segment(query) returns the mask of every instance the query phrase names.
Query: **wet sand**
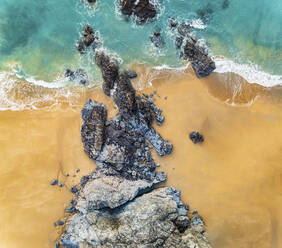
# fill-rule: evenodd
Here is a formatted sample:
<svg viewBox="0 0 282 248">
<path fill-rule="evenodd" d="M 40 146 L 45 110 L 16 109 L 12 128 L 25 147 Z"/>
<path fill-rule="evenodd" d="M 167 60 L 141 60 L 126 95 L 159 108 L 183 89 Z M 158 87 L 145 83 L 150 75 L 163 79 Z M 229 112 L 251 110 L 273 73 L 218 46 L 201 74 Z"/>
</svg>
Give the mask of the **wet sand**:
<svg viewBox="0 0 282 248">
<path fill-rule="evenodd" d="M 204 80 L 198 80 L 191 74 L 163 72 L 159 75 L 143 67 L 135 68 L 141 75 L 135 82 L 135 86 L 140 87 L 144 82 L 156 77 L 151 87 L 145 87 L 144 92 L 151 93 L 157 89 L 157 105 L 163 109 L 166 120 L 163 127 L 156 127 L 160 133 L 174 144 L 173 155 L 161 158 L 155 155 L 156 159 L 161 162 L 161 169 L 168 173 L 167 185 L 176 187 L 182 191 L 182 200 L 189 204 L 192 210 L 197 209 L 205 220 L 213 247 L 220 248 L 250 248 L 254 247 L 267 248 L 278 248 L 282 246 L 282 212 L 279 208 L 282 204 L 282 131 L 282 105 L 280 89 L 266 89 L 256 85 L 250 85 L 234 75 L 230 74 L 224 76 L 215 74 Z M 93 169 L 95 164 L 84 154 L 80 138 L 80 109 L 88 97 L 106 103 L 110 110 L 110 116 L 115 113 L 111 99 L 104 96 L 100 90 L 81 90 L 76 92 L 75 107 L 64 104 L 58 108 L 23 111 L 0 111 L 0 157 L 1 161 L 0 166 L 0 246 L 7 248 L 19 247 L 24 248 L 53 247 L 53 243 L 62 228 L 52 226 L 54 222 L 64 218 L 64 211 L 72 197 L 68 190 L 80 177 Z M 203 144 L 194 145 L 188 138 L 189 132 L 197 130 L 204 134 L 205 140 Z M 58 177 L 60 182 L 65 182 L 66 187 L 50 186 L 50 181 Z M 26 93 L 31 95 L 33 90 Z M 79 167 L 80 173 L 75 172 Z"/>
</svg>

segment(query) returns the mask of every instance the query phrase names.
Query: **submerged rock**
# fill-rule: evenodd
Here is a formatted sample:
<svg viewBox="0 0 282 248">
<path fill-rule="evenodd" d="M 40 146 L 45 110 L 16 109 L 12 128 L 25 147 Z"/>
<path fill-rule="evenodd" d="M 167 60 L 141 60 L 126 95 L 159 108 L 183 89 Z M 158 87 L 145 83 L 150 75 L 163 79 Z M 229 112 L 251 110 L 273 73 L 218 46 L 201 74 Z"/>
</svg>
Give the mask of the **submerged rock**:
<svg viewBox="0 0 282 248">
<path fill-rule="evenodd" d="M 122 14 L 129 16 L 133 15 L 137 17 L 140 24 L 144 23 L 148 20 L 152 19 L 156 16 L 157 12 L 157 7 L 149 0 L 120 0 Z"/>
<path fill-rule="evenodd" d="M 163 37 L 161 36 L 161 32 L 157 31 L 154 31 L 154 32 L 150 37 L 151 42 L 153 43 L 155 47 L 160 48 L 164 46 L 165 44 Z"/>
<path fill-rule="evenodd" d="M 199 132 L 196 131 L 194 131 L 190 133 L 189 137 L 195 145 L 197 143 L 202 143 L 204 140 L 203 134 L 202 136 Z"/>
<path fill-rule="evenodd" d="M 154 190 L 153 191 L 142 195 L 129 202 L 125 205 L 115 209 L 104 209 L 87 211 L 86 213 L 79 213 L 75 214 L 68 220 L 66 229 L 61 239 L 62 243 L 66 247 L 99 247 L 108 248 L 113 247 L 118 248 L 122 248 L 126 247 L 131 248 L 146 247 L 209 248 L 210 246 L 205 234 L 205 227 L 199 222 L 193 221 L 195 225 L 191 225 L 181 201 L 180 200 L 180 192 L 172 188 L 167 187 Z"/>
<path fill-rule="evenodd" d="M 211 74 L 215 69 L 215 64 L 204 48 L 197 44 L 195 40 L 192 39 L 188 40 L 187 39 L 184 49 L 185 58 L 192 62 L 192 66 L 196 74 L 199 78 L 205 77 Z"/>
</svg>

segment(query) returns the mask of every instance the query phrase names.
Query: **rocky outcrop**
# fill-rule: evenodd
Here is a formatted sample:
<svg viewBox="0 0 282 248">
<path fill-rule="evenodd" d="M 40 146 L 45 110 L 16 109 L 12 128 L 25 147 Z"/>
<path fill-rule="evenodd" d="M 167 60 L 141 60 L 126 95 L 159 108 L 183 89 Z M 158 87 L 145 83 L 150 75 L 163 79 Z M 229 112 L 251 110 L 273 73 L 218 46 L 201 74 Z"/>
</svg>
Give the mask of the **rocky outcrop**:
<svg viewBox="0 0 282 248">
<path fill-rule="evenodd" d="M 116 61 L 115 61 L 108 56 L 106 55 L 102 52 L 97 52 L 95 58 L 96 63 L 97 65 L 100 69 L 102 73 L 103 81 L 104 79 L 103 87 L 104 93 L 109 96 L 110 94 L 111 89 L 113 89 L 115 83 L 118 77 L 119 73 L 119 67 Z"/>
<path fill-rule="evenodd" d="M 153 19 L 156 15 L 157 13 L 157 9 L 156 5 L 152 4 L 150 0 L 120 0 L 121 8 L 121 12 L 125 15 L 129 16 L 134 15 L 136 18 L 137 16 L 137 21 L 142 24 L 149 20 Z"/>
<path fill-rule="evenodd" d="M 194 144 L 200 143 L 204 142 L 204 139 L 203 135 L 196 131 L 194 131 L 189 134 L 189 138 L 191 139 Z"/>
<path fill-rule="evenodd" d="M 171 187 L 158 188 L 159 184 L 165 181 L 167 177 L 165 173 L 156 171 L 157 164 L 153 160 L 151 152 L 151 145 L 162 156 L 172 153 L 172 144 L 162 138 L 160 134 L 151 126 L 155 120 L 160 126 L 164 120 L 162 112 L 148 95 L 137 96 L 127 73 L 119 73 L 117 64 L 113 64 L 105 54 L 97 54 L 95 59 L 104 74 L 107 80 L 114 78 L 111 88 L 113 92 L 112 96 L 119 110 L 119 117 L 107 120 L 107 111 L 105 105 L 88 99 L 81 113 L 83 121 L 81 132 L 84 149 L 88 156 L 96 162 L 97 168 L 91 173 L 82 177 L 80 183 L 72 187 L 71 191 L 75 197 L 66 211 L 69 215 L 66 222 L 65 229 L 57 245 L 69 248 L 88 248 L 92 247 L 111 248 L 167 247 L 192 248 L 211 248 L 206 237 L 204 225 L 199 215 L 189 219 L 185 208 L 180 200 L 180 192 Z"/>
<path fill-rule="evenodd" d="M 211 248 L 205 235 L 205 229 L 201 221 L 196 222 L 189 219 L 180 199 L 180 192 L 169 187 L 154 190 L 153 191 L 142 195 L 129 202 L 124 206 L 114 209 L 89 210 L 84 213 L 75 213 L 68 221 L 65 233 L 62 237 L 62 243 L 67 247 L 87 248 L 91 247 L 116 248 L 160 247 L 175 248 Z"/>
<path fill-rule="evenodd" d="M 90 25 L 86 25 L 83 29 L 82 33 L 83 39 L 78 41 L 77 40 L 76 46 L 78 51 L 82 54 L 84 54 L 85 53 L 87 48 L 91 46 L 95 50 L 99 45 L 99 40 L 97 36 L 95 34 L 94 30 Z"/>
<path fill-rule="evenodd" d="M 215 64 L 204 48 L 197 44 L 197 41 L 194 39 L 188 39 L 184 47 L 184 52 L 185 58 L 192 62 L 192 66 L 196 74 L 199 78 L 205 77 L 211 74 L 215 69 Z"/>
</svg>

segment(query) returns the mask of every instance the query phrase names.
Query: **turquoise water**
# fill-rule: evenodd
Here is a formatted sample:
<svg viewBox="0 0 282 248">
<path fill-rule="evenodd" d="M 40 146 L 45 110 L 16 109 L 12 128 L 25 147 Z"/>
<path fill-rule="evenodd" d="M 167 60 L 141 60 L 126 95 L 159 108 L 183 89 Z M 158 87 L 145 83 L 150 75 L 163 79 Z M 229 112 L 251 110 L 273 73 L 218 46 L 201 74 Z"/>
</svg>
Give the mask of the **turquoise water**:
<svg viewBox="0 0 282 248">
<path fill-rule="evenodd" d="M 76 40 L 79 39 L 82 28 L 87 23 L 91 24 L 103 40 L 103 47 L 117 54 L 123 61 L 123 65 L 135 62 L 144 62 L 154 66 L 166 64 L 175 68 L 184 64 L 174 46 L 175 33 L 171 31 L 168 25 L 168 18 L 173 17 L 180 21 L 189 20 L 197 20 L 198 28 L 193 29 L 198 38 L 204 39 L 214 55 L 222 55 L 238 63 L 247 63 L 252 62 L 268 73 L 281 75 L 282 55 L 282 0 L 276 0 L 215 0 L 211 1 L 199 0 L 188 1 L 184 0 L 158 0 L 161 7 L 157 18 L 154 22 L 141 26 L 136 25 L 134 20 L 126 21 L 119 11 L 114 0 L 97 0 L 98 4 L 94 7 L 83 4 L 82 0 L 23 0 L 19 1 L 13 0 L 0 0 L 0 71 L 15 71 L 22 76 L 52 81 L 67 68 L 77 69 L 82 68 L 87 71 L 91 79 L 95 80 L 100 75 L 93 61 L 93 54 L 89 53 L 83 56 L 79 55 L 75 47 Z M 165 38 L 165 46 L 158 50 L 152 46 L 149 37 L 155 28 L 161 29 Z M 202 19 L 202 23 L 198 20 L 200 12 L 209 9 L 209 13 Z"/>
</svg>

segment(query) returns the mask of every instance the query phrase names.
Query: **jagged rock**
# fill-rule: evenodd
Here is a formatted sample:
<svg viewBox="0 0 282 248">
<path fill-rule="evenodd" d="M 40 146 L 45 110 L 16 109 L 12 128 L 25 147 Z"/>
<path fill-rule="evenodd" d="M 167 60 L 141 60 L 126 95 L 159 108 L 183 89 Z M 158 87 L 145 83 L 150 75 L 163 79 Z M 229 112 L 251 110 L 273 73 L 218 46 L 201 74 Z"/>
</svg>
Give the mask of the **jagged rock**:
<svg viewBox="0 0 282 248">
<path fill-rule="evenodd" d="M 82 33 L 84 37 L 83 40 L 84 45 L 87 47 L 88 47 L 94 42 L 95 38 L 94 31 L 92 27 L 88 25 L 87 24 L 84 28 Z"/>
<path fill-rule="evenodd" d="M 194 222 L 191 226 L 186 212 L 180 199 L 180 192 L 172 188 L 167 187 L 153 190 L 152 192 L 146 193 L 138 197 L 124 205 L 114 209 L 87 210 L 87 212 L 74 214 L 66 223 L 66 229 L 61 239 L 63 245 L 68 248 L 74 247 L 79 248 L 101 247 L 102 248 L 132 248 L 145 247 L 186 248 L 211 248 L 205 233 L 205 227 L 200 223 Z"/>
<path fill-rule="evenodd" d="M 191 40 L 187 40 L 184 49 L 185 58 L 191 61 L 192 61 L 192 66 L 196 74 L 199 78 L 205 77 L 211 74 L 211 72 L 215 70 L 215 65 L 214 61 L 210 58 L 208 54 L 203 47 L 199 46 L 195 41 L 196 40 L 189 39 Z"/>
<path fill-rule="evenodd" d="M 120 0 L 122 14 L 129 16 L 133 15 L 137 17 L 139 23 L 145 23 L 147 20 L 152 19 L 156 16 L 157 10 L 156 6 L 149 1 L 151 0 Z"/>
<path fill-rule="evenodd" d="M 177 27 L 178 25 L 178 23 L 174 18 L 170 18 L 169 21 L 170 28 L 172 28 L 172 29 Z"/>
<path fill-rule="evenodd" d="M 130 80 L 126 74 L 121 74 L 118 79 L 117 83 L 117 87 L 115 92 L 113 96 L 115 104 L 117 105 L 120 113 L 122 117 L 128 118 L 133 115 L 136 114 L 137 109 L 136 96 L 136 92 L 131 83 Z"/>
<path fill-rule="evenodd" d="M 166 180 L 165 176 L 159 173 L 154 176 L 151 180 L 147 180 L 141 179 L 131 180 L 121 176 L 117 171 L 101 169 L 97 168 L 94 172 L 87 176 L 87 183 L 83 182 L 83 186 L 80 191 L 75 209 L 82 213 L 86 214 L 88 211 L 101 209 L 105 208 L 109 208 L 113 209 L 118 207 L 134 199 L 139 194 L 152 189 L 153 185 L 157 184 Z"/>
<path fill-rule="evenodd" d="M 180 36 L 187 37 L 189 37 L 191 32 L 192 28 L 189 24 L 183 23 L 182 23 L 178 26 L 177 30 Z"/>
<path fill-rule="evenodd" d="M 84 150 L 90 157 L 94 159 L 99 156 L 103 146 L 105 137 L 105 126 L 107 118 L 107 111 L 105 105 L 97 102 L 93 102 L 89 99 L 82 110 L 81 115 L 83 120 L 83 124 L 81 129 L 81 133 L 82 141 L 84 145 Z"/>
<path fill-rule="evenodd" d="M 97 65 L 100 69 L 102 73 L 103 79 L 104 80 L 103 87 L 104 93 L 109 96 L 110 96 L 110 90 L 113 89 L 115 81 L 117 80 L 119 73 L 119 67 L 117 63 L 108 56 L 106 55 L 102 52 L 97 52 L 95 58 L 96 63 Z"/>
<path fill-rule="evenodd" d="M 164 46 L 165 44 L 163 37 L 162 37 L 160 32 L 158 31 L 154 31 L 154 32 L 150 37 L 151 42 L 153 43 L 155 47 L 159 48 Z"/>
<path fill-rule="evenodd" d="M 184 38 L 181 36 L 177 36 L 175 39 L 175 44 L 176 48 L 179 48 L 177 49 L 181 48 L 181 47 L 183 43 Z"/>
<path fill-rule="evenodd" d="M 82 54 L 84 54 L 86 51 L 85 45 L 83 41 L 78 41 L 76 44 L 77 50 Z"/>
<path fill-rule="evenodd" d="M 203 134 L 202 136 L 199 132 L 196 131 L 192 131 L 194 132 L 191 132 L 189 136 L 192 141 L 194 144 L 198 143 L 202 143 L 204 140 Z"/>
<path fill-rule="evenodd" d="M 136 72 L 131 70 L 126 70 L 124 73 L 126 74 L 128 78 L 132 79 L 137 77 L 138 76 Z"/>
</svg>

